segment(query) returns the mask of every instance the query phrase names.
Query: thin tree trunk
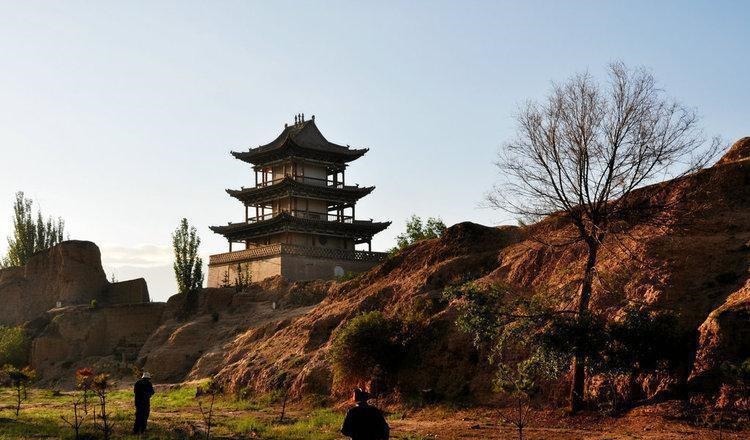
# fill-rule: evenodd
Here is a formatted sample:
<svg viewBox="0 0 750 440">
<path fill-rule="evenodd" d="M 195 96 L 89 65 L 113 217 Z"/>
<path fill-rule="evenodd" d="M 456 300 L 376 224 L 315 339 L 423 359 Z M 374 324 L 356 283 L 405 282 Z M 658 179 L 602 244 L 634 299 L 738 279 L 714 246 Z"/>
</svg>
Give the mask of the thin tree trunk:
<svg viewBox="0 0 750 440">
<path fill-rule="evenodd" d="M 586 358 L 581 347 L 574 347 L 574 355 L 572 364 L 573 376 L 571 387 L 570 404 L 571 412 L 575 413 L 583 409 L 584 399 L 585 371 Z M 588 254 L 580 294 L 577 311 L 579 321 L 588 311 L 592 292 L 592 288 L 599 243 L 592 239 L 587 241 L 588 247 Z"/>
<path fill-rule="evenodd" d="M 15 413 L 16 418 L 20 417 L 19 416 L 21 403 L 21 390 L 20 386 L 18 387 L 17 388 L 17 400 L 16 404 Z"/>
</svg>

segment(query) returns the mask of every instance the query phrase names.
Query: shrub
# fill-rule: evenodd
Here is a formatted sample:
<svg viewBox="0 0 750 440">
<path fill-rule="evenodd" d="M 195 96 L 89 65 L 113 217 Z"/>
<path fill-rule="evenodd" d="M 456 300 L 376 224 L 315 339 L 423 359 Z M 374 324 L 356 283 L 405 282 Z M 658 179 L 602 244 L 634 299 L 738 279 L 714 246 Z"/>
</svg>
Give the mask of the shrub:
<svg viewBox="0 0 750 440">
<path fill-rule="evenodd" d="M 0 365 L 11 365 L 19 368 L 27 364 L 29 345 L 25 333 L 21 327 L 6 327 L 0 326 Z"/>
<path fill-rule="evenodd" d="M 688 342 L 680 328 L 676 313 L 669 311 L 658 311 L 629 307 L 621 320 L 609 323 L 608 328 L 608 345 L 604 353 L 606 361 L 605 368 L 614 372 L 636 374 L 643 371 L 654 371 L 674 367 L 681 362 Z"/>
<path fill-rule="evenodd" d="M 335 336 L 331 350 L 334 378 L 338 382 L 350 383 L 365 382 L 379 379 L 383 379 L 387 382 L 393 377 L 404 355 L 400 325 L 398 321 L 386 318 L 381 312 L 374 311 L 357 316 L 345 324 Z"/>
<path fill-rule="evenodd" d="M 336 277 L 336 281 L 340 282 L 344 282 L 352 280 L 358 278 L 363 273 L 359 272 L 348 271 L 342 275 L 338 277 Z"/>
<path fill-rule="evenodd" d="M 415 243 L 428 239 L 438 238 L 445 232 L 446 226 L 442 220 L 438 216 L 437 218 L 429 217 L 425 221 L 413 214 L 407 222 L 405 232 L 397 236 L 397 246 L 391 249 L 390 253 L 394 254 L 402 250 Z"/>
</svg>

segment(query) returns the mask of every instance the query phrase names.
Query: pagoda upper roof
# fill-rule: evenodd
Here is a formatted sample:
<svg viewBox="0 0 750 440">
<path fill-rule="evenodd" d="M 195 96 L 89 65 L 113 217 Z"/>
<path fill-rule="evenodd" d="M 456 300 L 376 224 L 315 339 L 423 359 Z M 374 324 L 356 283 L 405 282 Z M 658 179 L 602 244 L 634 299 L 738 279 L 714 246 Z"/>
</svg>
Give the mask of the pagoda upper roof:
<svg viewBox="0 0 750 440">
<path fill-rule="evenodd" d="M 231 196 L 245 203 L 256 203 L 280 198 L 286 196 L 312 197 L 334 202 L 345 203 L 354 202 L 374 191 L 374 187 L 344 186 L 328 186 L 311 184 L 298 181 L 300 177 L 296 178 L 288 176 L 271 185 L 249 188 L 245 188 L 238 190 L 227 189 L 226 192 Z"/>
<path fill-rule="evenodd" d="M 222 235 L 231 241 L 239 241 L 281 232 L 295 232 L 327 234 L 352 238 L 356 241 L 368 240 L 377 233 L 387 228 L 392 222 L 355 221 L 351 222 L 344 222 L 310 219 L 291 215 L 290 213 L 285 212 L 269 219 L 251 223 L 233 223 L 223 226 L 211 226 L 210 229 L 214 232 Z"/>
<path fill-rule="evenodd" d="M 337 163 L 344 163 L 352 161 L 364 155 L 369 149 L 355 149 L 330 142 L 324 137 L 317 127 L 313 119 L 286 126 L 280 135 L 270 143 L 253 148 L 243 152 L 230 152 L 235 158 L 254 165 L 259 165 L 292 156 Z"/>
</svg>

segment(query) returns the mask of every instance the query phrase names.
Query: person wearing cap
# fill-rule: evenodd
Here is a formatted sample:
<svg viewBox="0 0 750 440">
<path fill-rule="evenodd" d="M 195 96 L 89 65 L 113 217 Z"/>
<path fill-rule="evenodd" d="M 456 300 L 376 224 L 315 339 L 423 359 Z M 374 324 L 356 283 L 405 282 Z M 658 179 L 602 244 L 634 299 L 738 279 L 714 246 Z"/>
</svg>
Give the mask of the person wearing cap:
<svg viewBox="0 0 750 440">
<path fill-rule="evenodd" d="M 348 411 L 342 426 L 341 433 L 353 440 L 388 440 L 390 429 L 381 411 L 377 408 L 368 404 L 370 397 L 369 393 L 359 388 L 354 390 L 354 399 L 357 405 Z"/>
<path fill-rule="evenodd" d="M 134 389 L 136 413 L 135 414 L 135 422 L 133 432 L 136 435 L 145 433 L 150 412 L 150 400 L 154 393 L 154 389 L 151 380 L 151 374 L 147 372 L 144 372 L 139 380 L 135 382 Z"/>
</svg>

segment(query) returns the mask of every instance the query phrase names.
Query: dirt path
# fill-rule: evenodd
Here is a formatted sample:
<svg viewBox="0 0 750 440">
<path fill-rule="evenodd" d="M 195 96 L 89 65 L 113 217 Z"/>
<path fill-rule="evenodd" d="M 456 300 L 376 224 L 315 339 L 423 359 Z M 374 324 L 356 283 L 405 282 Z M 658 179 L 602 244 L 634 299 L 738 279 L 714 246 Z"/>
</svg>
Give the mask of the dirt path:
<svg viewBox="0 0 750 440">
<path fill-rule="evenodd" d="M 533 418 L 524 432 L 524 439 L 529 440 L 547 440 L 551 439 L 570 440 L 713 440 L 719 440 L 719 431 L 694 427 L 682 422 L 668 420 L 656 414 L 645 414 L 636 412 L 617 418 L 594 416 L 581 416 L 573 418 L 560 413 L 547 411 L 533 414 Z M 499 421 L 500 412 L 487 410 L 458 411 L 451 413 L 443 411 L 429 410 L 405 416 L 405 419 L 390 419 L 394 438 L 465 439 L 518 439 L 518 433 L 513 425 Z M 724 432 L 722 440 L 750 440 L 750 432 Z"/>
</svg>

